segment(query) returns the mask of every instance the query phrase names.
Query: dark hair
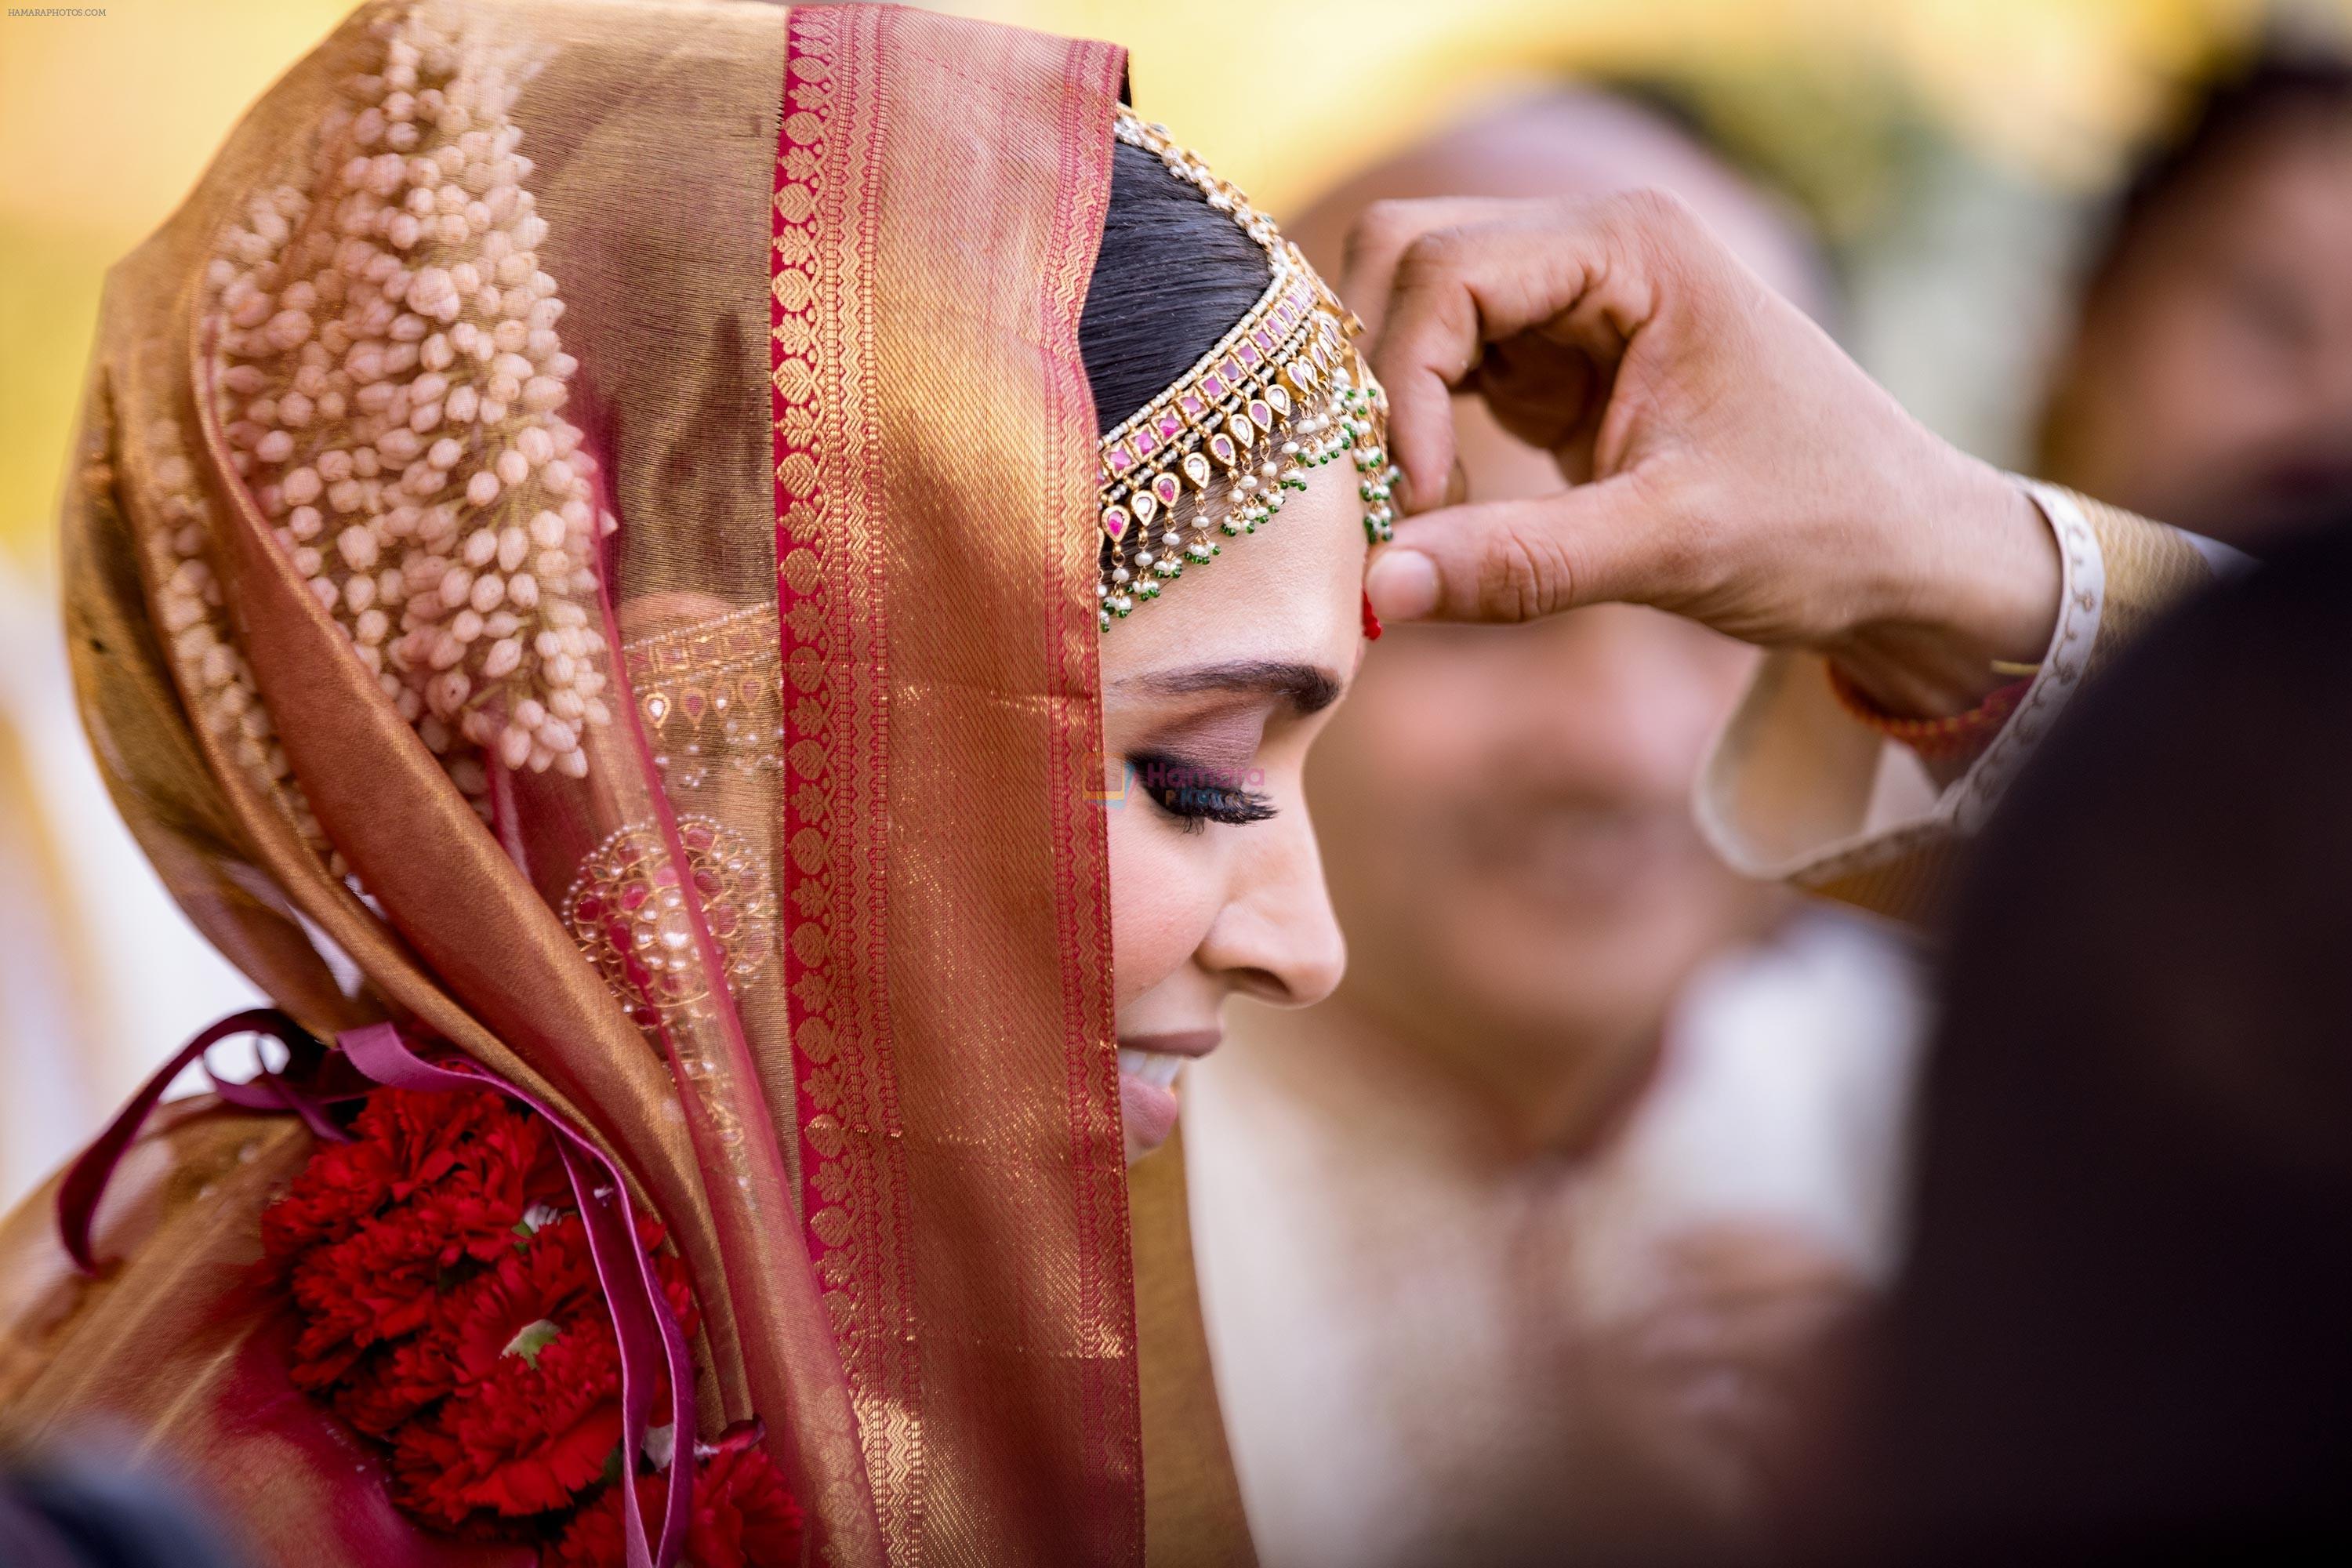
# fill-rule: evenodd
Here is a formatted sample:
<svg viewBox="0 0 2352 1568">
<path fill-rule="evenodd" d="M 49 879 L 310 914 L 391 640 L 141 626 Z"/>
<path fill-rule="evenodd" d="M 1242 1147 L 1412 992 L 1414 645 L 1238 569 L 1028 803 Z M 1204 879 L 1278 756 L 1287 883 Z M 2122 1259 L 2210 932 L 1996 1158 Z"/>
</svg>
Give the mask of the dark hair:
<svg viewBox="0 0 2352 1568">
<path fill-rule="evenodd" d="M 1944 968 L 1942 1022 L 1923 1092 L 1913 1252 L 1885 1315 L 1881 1415 L 1856 1447 L 1857 1490 L 1888 1516 L 1868 1561 L 1878 1563 L 2260 1560 L 2322 1536 L 2352 1549 L 2352 1258 L 2343 1240 L 2352 1223 L 2352 818 L 2342 788 L 2352 769 L 2352 519 L 2177 612 L 2084 695 L 2032 761 L 1975 851 Z"/>
<path fill-rule="evenodd" d="M 1199 189 L 1172 174 L 1152 152 L 1116 142 L 1109 205 L 1100 252 L 1091 280 L 1080 326 L 1080 347 L 1102 432 L 1108 432 L 1164 390 L 1222 339 L 1264 292 L 1271 277 L 1266 253 L 1225 214 L 1211 207 Z"/>
<path fill-rule="evenodd" d="M 2126 181 L 2095 273 L 2103 278 L 2114 269 L 2147 218 L 2216 163 L 2251 138 L 2284 123 L 2315 113 L 2352 119 L 2352 62 L 2339 56 L 2271 47 L 2212 83 L 2175 135 L 2154 145 Z"/>
</svg>

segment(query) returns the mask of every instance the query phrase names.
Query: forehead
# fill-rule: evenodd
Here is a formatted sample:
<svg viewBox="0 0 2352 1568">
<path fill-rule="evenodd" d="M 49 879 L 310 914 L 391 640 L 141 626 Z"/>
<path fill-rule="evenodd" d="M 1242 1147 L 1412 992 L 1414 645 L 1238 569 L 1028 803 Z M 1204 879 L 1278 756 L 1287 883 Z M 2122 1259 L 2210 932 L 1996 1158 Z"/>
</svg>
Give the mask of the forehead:
<svg viewBox="0 0 2352 1568">
<path fill-rule="evenodd" d="M 1356 470 L 1343 460 L 1313 470 L 1307 489 L 1255 532 L 1221 541 L 1221 554 L 1207 565 L 1188 565 L 1181 578 L 1102 636 L 1102 673 L 1107 690 L 1120 680 L 1210 659 L 1257 659 L 1316 665 L 1343 679 L 1352 668 L 1361 634 L 1360 591 L 1367 548 Z"/>
</svg>

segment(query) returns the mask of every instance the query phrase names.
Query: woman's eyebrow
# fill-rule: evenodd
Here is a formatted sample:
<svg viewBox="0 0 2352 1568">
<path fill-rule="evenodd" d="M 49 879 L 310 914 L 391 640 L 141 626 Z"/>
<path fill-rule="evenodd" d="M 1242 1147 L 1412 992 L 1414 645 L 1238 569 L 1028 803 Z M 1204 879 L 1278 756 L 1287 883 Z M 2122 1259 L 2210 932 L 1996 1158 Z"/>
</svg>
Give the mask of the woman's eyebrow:
<svg viewBox="0 0 2352 1568">
<path fill-rule="evenodd" d="M 1165 696 L 1185 696 L 1216 692 L 1269 696 L 1282 700 L 1301 717 L 1329 707 L 1342 694 L 1343 682 L 1329 672 L 1309 664 L 1286 661 L 1249 660 L 1187 667 L 1131 677 L 1116 684 Z"/>
</svg>

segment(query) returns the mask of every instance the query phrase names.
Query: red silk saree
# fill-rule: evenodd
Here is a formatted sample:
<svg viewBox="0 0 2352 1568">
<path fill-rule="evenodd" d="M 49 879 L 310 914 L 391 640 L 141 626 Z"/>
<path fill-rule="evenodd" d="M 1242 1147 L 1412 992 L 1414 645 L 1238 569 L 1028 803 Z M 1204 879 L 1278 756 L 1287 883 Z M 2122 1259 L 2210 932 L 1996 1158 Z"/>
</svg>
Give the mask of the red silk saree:
<svg viewBox="0 0 2352 1568">
<path fill-rule="evenodd" d="M 756 1420 L 829 1563 L 1140 1562 L 1144 1505 L 1135 1295 L 1116 1087 L 1105 845 L 1082 788 L 1098 746 L 1092 413 L 1076 330 L 1107 199 L 1119 51 L 903 9 L 603 0 L 427 3 L 362 9 L 257 103 L 179 214 L 110 275 L 67 522 L 71 647 L 86 720 L 118 804 L 193 921 L 315 1036 L 384 1021 L 515 1086 L 594 1144 L 666 1231 L 701 1305 L 692 1363 L 704 1435 Z M 286 1306 L 251 1285 L 260 1212 L 316 1148 L 300 1121 L 197 1102 L 170 1109 L 125 1159 L 98 1219 L 96 1277 L 72 1268 L 38 1199 L 0 1229 L 0 1434 L 36 1444 L 105 1421 L 187 1474 L 268 1561 L 529 1563 L 533 1548 L 434 1533 L 391 1506 L 366 1447 L 286 1377 Z"/>
</svg>

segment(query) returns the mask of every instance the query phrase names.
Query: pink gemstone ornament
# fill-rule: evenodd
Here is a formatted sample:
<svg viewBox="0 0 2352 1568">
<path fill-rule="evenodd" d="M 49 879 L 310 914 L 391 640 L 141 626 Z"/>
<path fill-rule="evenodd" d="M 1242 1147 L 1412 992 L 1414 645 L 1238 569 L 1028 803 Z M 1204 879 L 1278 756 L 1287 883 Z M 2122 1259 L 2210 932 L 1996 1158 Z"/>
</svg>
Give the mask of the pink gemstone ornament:
<svg viewBox="0 0 2352 1568">
<path fill-rule="evenodd" d="M 1119 142 L 1156 155 L 1172 175 L 1199 190 L 1266 255 L 1272 275 L 1264 291 L 1217 346 L 1101 443 L 1103 563 L 1097 592 L 1098 626 L 1105 630 L 1221 551 L 1217 539 L 1253 533 L 1305 489 L 1313 468 L 1349 456 L 1358 469 L 1368 539 L 1386 538 L 1393 515 L 1386 502 L 1394 474 L 1384 455 L 1386 403 L 1349 340 L 1361 328 L 1269 221 L 1166 135 L 1122 110 L 1113 130 Z M 1180 524 L 1175 509 L 1189 490 L 1194 496 L 1192 515 Z M 1232 494 L 1218 491 L 1219 479 L 1230 479 Z"/>
</svg>

